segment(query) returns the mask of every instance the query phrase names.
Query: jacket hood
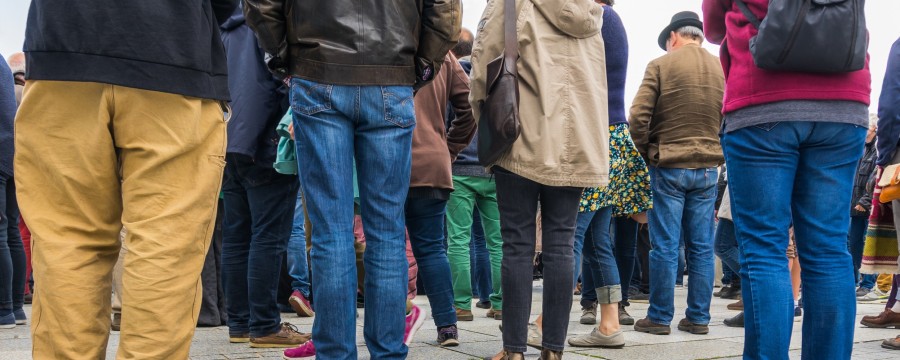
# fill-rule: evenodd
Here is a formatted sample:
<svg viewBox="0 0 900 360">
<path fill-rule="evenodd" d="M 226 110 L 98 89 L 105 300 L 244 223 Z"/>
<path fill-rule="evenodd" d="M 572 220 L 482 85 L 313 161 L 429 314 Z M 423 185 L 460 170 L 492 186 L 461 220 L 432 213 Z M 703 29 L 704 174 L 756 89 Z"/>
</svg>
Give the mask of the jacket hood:
<svg viewBox="0 0 900 360">
<path fill-rule="evenodd" d="M 568 35 L 577 38 L 585 38 L 598 35 L 601 30 L 603 9 L 602 5 L 598 4 L 591 0 L 531 0 L 536 7 L 547 19 L 555 28 Z"/>
<path fill-rule="evenodd" d="M 223 31 L 229 31 L 234 29 L 240 26 L 245 23 L 244 15 L 242 10 L 242 6 L 238 6 L 235 11 L 219 28 Z"/>
</svg>

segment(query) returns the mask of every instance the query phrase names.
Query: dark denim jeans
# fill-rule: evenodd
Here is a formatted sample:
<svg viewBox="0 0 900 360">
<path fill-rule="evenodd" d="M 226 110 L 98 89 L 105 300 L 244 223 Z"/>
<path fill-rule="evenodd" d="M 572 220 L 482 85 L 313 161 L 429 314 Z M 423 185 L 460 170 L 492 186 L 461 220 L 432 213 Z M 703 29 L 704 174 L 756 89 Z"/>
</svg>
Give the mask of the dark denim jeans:
<svg viewBox="0 0 900 360">
<path fill-rule="evenodd" d="M 252 338 L 266 336 L 278 331 L 281 323 L 280 313 L 277 304 L 277 289 L 282 263 L 291 230 L 298 186 L 296 177 L 277 173 L 272 167 L 256 164 L 251 157 L 227 153 L 223 187 L 225 215 L 223 225 L 222 268 L 222 278 L 226 301 L 229 331 L 236 333 L 249 332 Z"/>
<path fill-rule="evenodd" d="M 479 298 L 479 302 L 490 302 L 489 298 L 493 290 L 491 275 L 491 269 L 490 254 L 488 250 L 480 215 L 477 208 L 473 211 L 473 221 L 471 229 L 470 255 L 471 273 L 471 281 L 473 285 L 473 294 Z"/>
<path fill-rule="evenodd" d="M 291 95 L 298 157 L 300 178 L 312 233 L 310 260 L 312 267 L 312 287 L 316 313 L 312 337 L 316 347 L 318 359 L 356 359 L 356 304 L 357 280 L 353 230 L 354 208 L 353 174 L 354 160 L 358 177 L 360 212 L 366 239 L 364 258 L 365 277 L 364 284 L 365 302 L 364 335 L 370 356 L 374 359 L 405 359 L 409 349 L 403 344 L 408 272 L 404 211 L 409 185 L 412 137 L 415 124 L 413 90 L 411 86 L 347 86 L 318 83 L 293 77 Z"/>
<path fill-rule="evenodd" d="M 848 124 L 816 122 L 791 122 L 766 123 L 723 134 L 722 141 L 729 174 L 729 188 L 741 259 L 742 291 L 745 315 L 744 359 L 787 359 L 792 334 L 794 303 L 788 266 L 785 254 L 789 242 L 788 229 L 793 224 L 799 258 L 802 268 L 804 314 L 802 359 L 850 359 L 853 346 L 856 308 L 852 260 L 847 247 L 849 212 L 854 174 L 864 148 L 865 128 Z"/>
<path fill-rule="evenodd" d="M 405 211 L 406 224 L 410 239 L 411 246 L 418 266 L 418 276 L 422 280 L 431 308 L 433 320 L 437 328 L 456 324 L 457 320 L 454 305 L 454 296 L 449 263 L 444 245 L 445 234 L 444 229 L 447 200 L 408 197 L 406 202 Z"/>
<path fill-rule="evenodd" d="M 564 349 L 573 295 L 572 286 L 573 270 L 573 240 L 582 188 L 545 186 L 495 166 L 494 168 L 503 242 L 502 279 L 502 290 L 504 295 L 503 338 L 504 348 L 511 352 L 526 352 L 527 326 L 531 312 L 533 269 L 536 241 L 536 217 L 539 205 L 542 213 L 542 259 L 544 266 L 543 319 L 543 348 L 559 352 Z"/>
<path fill-rule="evenodd" d="M 19 212 L 16 195 L 14 178 L 0 176 L 0 211 L 4 212 L 0 216 L 0 314 L 15 309 L 23 308 L 26 276 L 26 260 L 24 247 L 18 227 Z"/>
<path fill-rule="evenodd" d="M 739 252 L 734 223 L 730 219 L 720 218 L 716 227 L 715 240 L 715 253 L 721 260 L 723 264 L 723 275 L 726 270 L 733 272 L 740 272 Z"/>
<path fill-rule="evenodd" d="M 716 168 L 694 169 L 683 169 L 650 167 L 654 208 L 648 212 L 650 237 L 652 248 L 650 252 L 650 305 L 647 316 L 653 323 L 669 325 L 674 317 L 674 287 L 677 277 L 683 278 L 683 274 L 678 274 L 680 240 L 684 239 L 690 282 L 688 290 L 686 318 L 696 324 L 708 324 L 710 320 L 710 307 L 714 278 L 713 223 L 717 174 Z"/>
<path fill-rule="evenodd" d="M 866 233 L 868 225 L 868 218 L 864 216 L 851 216 L 850 221 L 850 225 L 848 237 L 849 249 L 853 260 L 854 274 L 854 279 L 857 279 L 859 287 L 870 289 L 874 288 L 878 274 L 860 274 L 859 272 L 861 265 L 863 252 L 866 239 Z"/>
<path fill-rule="evenodd" d="M 597 299 L 600 304 L 611 304 L 621 302 L 622 294 L 619 275 L 614 253 L 612 240 L 610 234 L 612 207 L 604 207 L 595 212 L 583 212 L 578 215 L 576 230 L 576 238 L 581 233 L 584 240 L 584 256 L 583 289 L 590 289 L 592 294 L 587 297 Z M 583 292 L 582 301 L 586 297 Z"/>
<path fill-rule="evenodd" d="M 291 288 L 298 291 L 308 299 L 310 298 L 309 268 L 308 263 L 305 227 L 305 219 L 302 198 L 302 192 L 298 190 L 294 213 L 293 224 L 287 249 L 287 263 L 288 269 L 291 279 Z"/>
</svg>

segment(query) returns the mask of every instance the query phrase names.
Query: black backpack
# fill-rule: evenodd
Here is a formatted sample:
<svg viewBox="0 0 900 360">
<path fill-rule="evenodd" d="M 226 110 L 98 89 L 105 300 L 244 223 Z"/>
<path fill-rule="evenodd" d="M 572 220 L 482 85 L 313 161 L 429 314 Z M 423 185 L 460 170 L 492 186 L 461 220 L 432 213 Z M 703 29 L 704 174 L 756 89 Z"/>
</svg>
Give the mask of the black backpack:
<svg viewBox="0 0 900 360">
<path fill-rule="evenodd" d="M 867 53 L 867 31 L 864 10 L 865 0 L 769 0 L 767 15 L 762 21 L 751 12 L 743 0 L 734 0 L 740 9 L 754 27 L 758 29 L 758 34 L 750 40 L 750 50 L 756 66 L 764 70 L 779 71 L 826 73 L 843 73 L 864 69 Z"/>
</svg>

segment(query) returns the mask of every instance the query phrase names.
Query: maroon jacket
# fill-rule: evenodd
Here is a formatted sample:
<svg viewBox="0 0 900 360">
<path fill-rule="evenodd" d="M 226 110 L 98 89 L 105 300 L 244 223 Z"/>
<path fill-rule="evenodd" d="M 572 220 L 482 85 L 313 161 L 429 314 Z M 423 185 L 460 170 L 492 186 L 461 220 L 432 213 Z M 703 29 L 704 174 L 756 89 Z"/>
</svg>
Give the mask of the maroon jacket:
<svg viewBox="0 0 900 360">
<path fill-rule="evenodd" d="M 477 125 L 473 116 L 468 98 L 470 90 L 469 78 L 454 56 L 448 53 L 441 68 L 433 82 L 418 90 L 415 96 L 415 107 L 416 125 L 413 135 L 410 188 L 428 188 L 452 190 L 453 186 L 451 167 L 451 163 L 462 150 L 468 146 L 474 136 Z M 457 116 L 446 130 L 446 118 L 448 103 Z"/>
<path fill-rule="evenodd" d="M 702 5 L 704 16 L 704 31 L 708 40 L 715 44 L 721 44 L 720 57 L 726 81 L 723 110 L 726 114 L 745 107 L 788 100 L 836 100 L 855 101 L 868 105 L 870 101 L 870 87 L 871 77 L 867 60 L 865 69 L 854 72 L 837 74 L 828 74 L 777 72 L 762 70 L 755 66 L 749 48 L 749 40 L 758 33 L 732 0 L 704 0 Z M 743 0 L 754 13 L 762 20 L 767 12 L 769 0 Z"/>
</svg>

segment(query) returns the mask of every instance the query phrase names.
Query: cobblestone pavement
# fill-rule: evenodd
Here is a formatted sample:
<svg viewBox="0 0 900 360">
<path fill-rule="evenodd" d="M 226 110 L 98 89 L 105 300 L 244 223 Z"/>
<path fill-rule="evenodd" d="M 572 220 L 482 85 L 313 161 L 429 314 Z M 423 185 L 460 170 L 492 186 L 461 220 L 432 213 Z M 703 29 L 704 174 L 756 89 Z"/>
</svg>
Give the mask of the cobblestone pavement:
<svg viewBox="0 0 900 360">
<path fill-rule="evenodd" d="M 713 298 L 712 319 L 709 335 L 693 335 L 675 330 L 668 336 L 652 335 L 636 332 L 629 326 L 623 326 L 627 343 L 625 349 L 587 349 L 568 347 L 564 359 L 664 359 L 668 360 L 689 359 L 740 359 L 743 343 L 743 329 L 725 327 L 722 320 L 737 313 L 726 309 L 726 305 L 732 301 Z M 472 308 L 477 318 L 472 322 L 459 323 L 461 345 L 454 348 L 440 348 L 435 342 L 436 328 L 430 320 L 421 328 L 410 347 L 409 358 L 426 360 L 477 359 L 494 354 L 502 347 L 498 326 L 500 322 L 484 317 L 487 310 Z M 281 350 L 250 349 L 246 344 L 230 344 L 227 340 L 227 327 L 197 328 L 191 351 L 191 359 L 199 360 L 226 359 L 281 359 Z M 900 359 L 900 351 L 885 350 L 880 347 L 881 340 L 900 334 L 900 329 L 872 329 L 856 327 L 853 360 Z M 31 343 L 27 326 L 19 326 L 10 330 L 0 330 L 0 360 L 15 360 L 30 359 Z M 579 324 L 580 313 L 576 295 L 570 320 L 569 335 L 591 332 L 591 326 Z M 802 321 L 795 322 L 791 348 L 791 359 L 800 359 L 800 338 Z M 312 318 L 298 318 L 292 314 L 283 314 L 285 321 L 297 324 L 304 333 L 311 330 Z M 857 317 L 867 314 L 878 314 L 883 308 L 883 304 L 858 304 Z M 686 288 L 676 288 L 676 314 L 683 313 L 685 306 Z M 644 317 L 648 306 L 646 303 L 633 303 L 628 311 L 637 319 Z M 362 322 L 360 319 L 357 335 L 360 359 L 369 359 L 362 337 Z M 540 300 L 541 282 L 535 282 L 535 293 L 532 311 L 535 315 L 540 312 L 541 304 Z M 108 358 L 113 359 L 119 341 L 118 332 L 113 332 L 110 336 Z M 414 301 L 429 313 L 427 298 L 421 296 Z M 526 355 L 526 359 L 538 359 L 538 353 L 531 348 Z"/>
</svg>

